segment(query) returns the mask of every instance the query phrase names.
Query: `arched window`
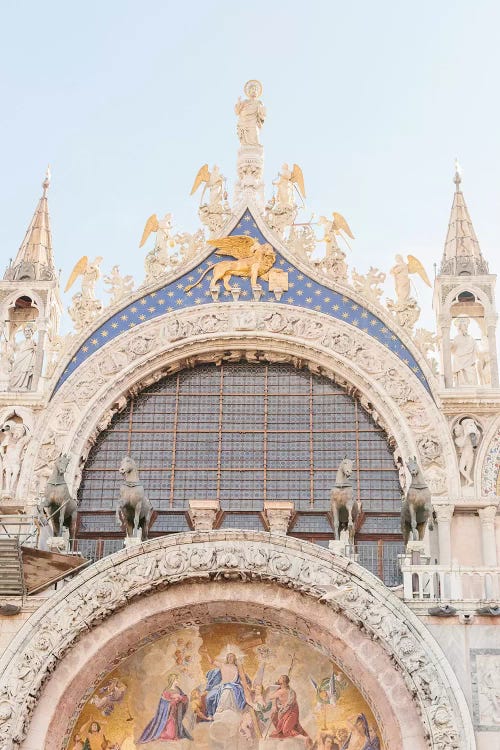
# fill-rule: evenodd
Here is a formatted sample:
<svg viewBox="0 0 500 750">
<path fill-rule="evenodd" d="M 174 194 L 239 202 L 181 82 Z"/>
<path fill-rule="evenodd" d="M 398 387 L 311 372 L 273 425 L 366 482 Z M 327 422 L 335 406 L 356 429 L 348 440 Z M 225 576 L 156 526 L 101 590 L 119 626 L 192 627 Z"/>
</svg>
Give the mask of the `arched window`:
<svg viewBox="0 0 500 750">
<path fill-rule="evenodd" d="M 187 512 L 189 499 L 219 499 L 222 511 L 218 525 L 222 528 L 265 529 L 262 513 L 264 500 L 294 500 L 296 513 L 289 534 L 326 546 L 334 538 L 330 514 L 330 494 L 339 464 L 346 455 L 354 460 L 354 491 L 363 504 L 363 517 L 355 538 L 361 562 L 391 585 L 399 582 L 397 556 L 403 549 L 399 519 L 401 496 L 398 474 L 384 433 L 356 400 L 332 381 L 288 365 L 236 363 L 218 365 L 202 365 L 165 378 L 130 399 L 126 408 L 99 437 L 87 460 L 79 492 L 78 548 L 93 559 L 122 547 L 123 535 L 114 515 L 122 479 L 117 470 L 124 455 L 129 454 L 137 461 L 144 487 L 158 515 L 151 531 L 151 536 L 190 529 Z"/>
</svg>

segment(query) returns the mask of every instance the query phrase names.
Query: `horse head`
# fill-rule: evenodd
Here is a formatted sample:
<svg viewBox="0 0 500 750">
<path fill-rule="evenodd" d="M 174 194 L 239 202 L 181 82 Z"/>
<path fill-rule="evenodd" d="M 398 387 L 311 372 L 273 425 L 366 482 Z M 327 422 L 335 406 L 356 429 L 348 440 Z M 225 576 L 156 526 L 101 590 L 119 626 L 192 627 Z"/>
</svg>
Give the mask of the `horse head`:
<svg viewBox="0 0 500 750">
<path fill-rule="evenodd" d="M 420 471 L 416 456 L 412 457 L 409 457 L 406 462 L 407 467 L 412 477 L 416 477 L 419 473 Z"/>
<path fill-rule="evenodd" d="M 351 476 L 352 475 L 353 467 L 353 460 L 346 457 L 341 461 L 340 468 L 341 468 L 343 473 L 346 478 Z"/>
<path fill-rule="evenodd" d="M 55 464 L 55 469 L 58 474 L 64 475 L 65 472 L 70 462 L 71 458 L 68 454 L 60 454 L 58 458 L 56 459 Z"/>
<path fill-rule="evenodd" d="M 135 461 L 131 457 L 127 455 L 122 460 L 119 468 L 119 472 L 124 475 L 129 474 L 137 468 Z"/>
</svg>

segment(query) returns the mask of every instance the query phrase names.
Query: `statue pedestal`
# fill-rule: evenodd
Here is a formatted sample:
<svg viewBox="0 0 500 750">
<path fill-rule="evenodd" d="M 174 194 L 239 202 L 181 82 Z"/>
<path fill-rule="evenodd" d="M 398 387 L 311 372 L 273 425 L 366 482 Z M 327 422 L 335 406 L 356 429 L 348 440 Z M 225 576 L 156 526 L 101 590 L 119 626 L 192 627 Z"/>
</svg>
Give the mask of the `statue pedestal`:
<svg viewBox="0 0 500 750">
<path fill-rule="evenodd" d="M 195 531 L 209 531 L 213 529 L 220 511 L 220 504 L 218 500 L 207 500 L 193 499 L 189 501 L 189 514 L 193 527 Z"/>
<path fill-rule="evenodd" d="M 130 537 L 126 536 L 124 540 L 124 546 L 125 548 L 129 548 L 137 546 L 141 544 L 142 544 L 142 533 L 139 529 L 139 533 L 138 536 Z"/>
<path fill-rule="evenodd" d="M 424 541 L 418 541 L 410 540 L 407 544 L 405 552 L 402 557 L 405 565 L 428 565 L 430 561 L 430 556 L 425 553 L 425 546 Z"/>
<path fill-rule="evenodd" d="M 65 554 L 69 553 L 69 549 L 70 545 L 69 541 L 69 537 L 67 535 L 59 537 L 55 536 L 51 536 L 46 539 L 45 542 L 46 547 L 49 552 L 54 553 Z"/>
</svg>

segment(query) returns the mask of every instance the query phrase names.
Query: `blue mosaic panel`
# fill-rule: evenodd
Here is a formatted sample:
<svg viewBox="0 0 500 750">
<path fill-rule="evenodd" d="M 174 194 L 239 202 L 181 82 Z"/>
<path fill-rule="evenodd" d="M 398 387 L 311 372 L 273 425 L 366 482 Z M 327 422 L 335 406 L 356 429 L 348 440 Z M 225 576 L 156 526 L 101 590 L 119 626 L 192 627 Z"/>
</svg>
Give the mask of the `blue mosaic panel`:
<svg viewBox="0 0 500 750">
<path fill-rule="evenodd" d="M 283 305 L 299 307 L 323 313 L 362 330 L 392 352 L 407 365 L 430 393 L 430 388 L 424 374 L 412 354 L 394 332 L 381 319 L 349 297 L 341 294 L 310 278 L 277 252 L 275 267 L 288 272 L 289 291 L 283 295 L 279 303 L 264 281 L 261 300 Z M 60 378 L 54 390 L 54 394 L 72 373 L 95 352 L 107 343 L 126 331 L 169 312 L 212 303 L 210 288 L 211 272 L 207 274 L 196 287 L 186 292 L 185 288 L 195 282 L 209 267 L 224 259 L 215 254 L 215 249 L 212 254 L 195 268 L 162 288 L 136 300 L 112 316 L 89 336 L 75 354 Z M 261 243 L 267 242 L 248 209 L 230 235 L 243 234 L 254 237 Z M 238 279 L 242 300 L 253 300 L 250 279 Z M 233 301 L 231 293 L 225 290 L 221 282 L 219 302 L 226 303 Z"/>
</svg>

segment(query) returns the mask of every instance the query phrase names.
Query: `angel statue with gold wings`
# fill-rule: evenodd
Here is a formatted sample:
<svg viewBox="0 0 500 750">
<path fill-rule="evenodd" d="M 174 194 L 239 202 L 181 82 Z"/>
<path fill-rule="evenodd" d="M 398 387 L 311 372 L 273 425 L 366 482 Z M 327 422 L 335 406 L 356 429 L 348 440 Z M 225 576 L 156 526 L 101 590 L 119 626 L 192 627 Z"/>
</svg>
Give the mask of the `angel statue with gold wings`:
<svg viewBox="0 0 500 750">
<path fill-rule="evenodd" d="M 218 248 L 216 255 L 221 256 L 232 256 L 235 260 L 228 260 L 213 264 L 206 269 L 196 283 L 185 287 L 186 292 L 197 286 L 209 271 L 213 271 L 210 287 L 211 291 L 217 288 L 218 282 L 222 280 L 226 291 L 231 291 L 230 281 L 232 276 L 238 276 L 244 278 L 250 278 L 252 287 L 257 289 L 257 281 L 258 277 L 268 280 L 268 273 L 275 263 L 276 255 L 271 245 L 267 243 L 261 244 L 254 238 L 244 235 L 236 235 L 218 239 L 208 240 L 208 244 Z"/>
<path fill-rule="evenodd" d="M 82 276 L 81 296 L 86 299 L 95 300 L 95 286 L 101 275 L 100 270 L 100 265 L 103 259 L 100 255 L 90 262 L 87 256 L 83 256 L 74 266 L 64 290 L 66 293 L 72 286 L 78 277 Z"/>
<path fill-rule="evenodd" d="M 156 240 L 153 249 L 148 252 L 145 259 L 146 283 L 157 279 L 163 275 L 170 266 L 175 266 L 170 249 L 175 246 L 175 241 L 171 238 L 172 220 L 172 215 L 167 212 L 162 219 L 158 219 L 156 214 L 151 215 L 148 219 L 144 228 L 139 247 L 143 247 L 151 234 L 156 232 Z"/>
<path fill-rule="evenodd" d="M 319 218 L 319 224 L 324 225 L 324 236 L 321 241 L 325 242 L 327 245 L 327 254 L 332 247 L 338 247 L 337 236 L 343 237 L 342 238 L 350 249 L 350 247 L 344 235 L 346 235 L 352 239 L 355 239 L 345 218 L 340 213 L 334 212 L 332 214 L 332 220 L 327 219 L 324 215 Z"/>
<path fill-rule="evenodd" d="M 75 265 L 70 275 L 64 291 L 67 293 L 80 275 L 82 279 L 81 286 L 81 291 L 73 295 L 72 299 L 72 303 L 68 310 L 71 317 L 76 331 L 79 332 L 88 326 L 101 312 L 103 308 L 102 302 L 95 297 L 95 286 L 101 275 L 100 266 L 103 258 L 98 256 L 91 263 L 87 256 L 83 256 Z"/>
<path fill-rule="evenodd" d="M 410 275 L 417 273 L 424 282 L 431 288 L 431 284 L 423 265 L 415 256 L 409 255 L 405 263 L 403 256 L 399 254 L 395 256 L 395 265 L 389 270 L 394 278 L 396 297 L 396 305 L 405 305 L 411 298 L 411 286 Z"/>
<path fill-rule="evenodd" d="M 200 220 L 213 232 L 218 232 L 227 218 L 230 214 L 230 209 L 227 200 L 227 193 L 225 185 L 225 178 L 221 173 L 218 166 L 214 165 L 211 172 L 208 167 L 208 164 L 204 164 L 199 170 L 197 174 L 191 192 L 192 196 L 199 188 L 203 183 L 203 189 L 201 195 L 199 212 Z M 209 191 L 208 202 L 204 201 L 207 190 Z"/>
<path fill-rule="evenodd" d="M 295 163 L 291 171 L 287 163 L 284 163 L 278 175 L 278 179 L 272 182 L 277 187 L 274 206 L 277 210 L 291 208 L 295 208 L 295 200 L 294 189 L 302 201 L 306 197 L 305 190 L 303 173 L 300 167 Z"/>
</svg>

